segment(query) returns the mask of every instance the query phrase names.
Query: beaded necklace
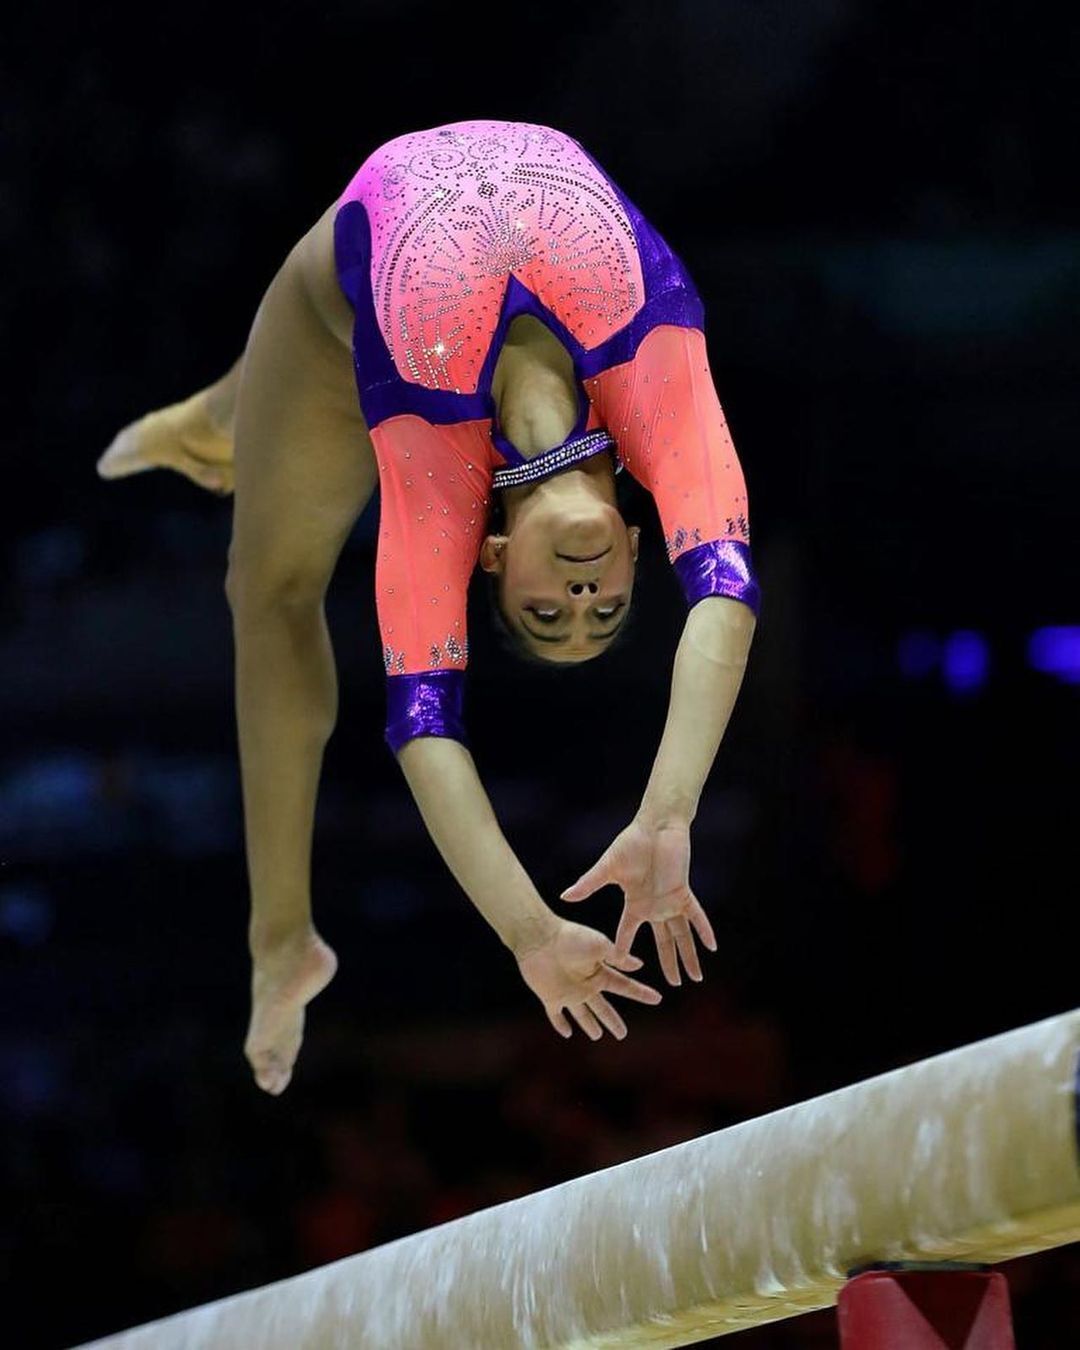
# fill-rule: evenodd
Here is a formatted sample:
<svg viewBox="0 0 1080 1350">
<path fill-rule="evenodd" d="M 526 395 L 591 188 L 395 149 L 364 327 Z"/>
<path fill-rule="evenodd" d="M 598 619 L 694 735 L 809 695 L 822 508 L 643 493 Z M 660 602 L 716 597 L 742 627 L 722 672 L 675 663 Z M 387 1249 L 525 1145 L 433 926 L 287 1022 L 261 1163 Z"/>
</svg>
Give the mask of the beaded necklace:
<svg viewBox="0 0 1080 1350">
<path fill-rule="evenodd" d="M 584 460 L 604 451 L 610 451 L 615 459 L 615 473 L 621 472 L 623 466 L 618 456 L 614 438 L 605 429 L 595 429 L 570 439 L 517 465 L 498 468 L 493 472 L 492 487 L 499 489 L 522 486 L 544 480 Z"/>
</svg>

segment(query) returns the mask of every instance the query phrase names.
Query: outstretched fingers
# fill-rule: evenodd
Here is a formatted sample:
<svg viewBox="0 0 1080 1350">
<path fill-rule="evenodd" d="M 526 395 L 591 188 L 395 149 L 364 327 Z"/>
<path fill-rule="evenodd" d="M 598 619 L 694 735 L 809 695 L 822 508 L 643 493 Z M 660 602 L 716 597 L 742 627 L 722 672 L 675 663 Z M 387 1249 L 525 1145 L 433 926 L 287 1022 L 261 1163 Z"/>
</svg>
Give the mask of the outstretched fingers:
<svg viewBox="0 0 1080 1350">
<path fill-rule="evenodd" d="M 571 1005 L 568 1010 L 571 1016 L 591 1040 L 595 1041 L 600 1039 L 603 1033 L 601 1026 L 587 1004 Z"/>
<path fill-rule="evenodd" d="M 629 953 L 637 933 L 644 920 L 634 917 L 628 904 L 624 906 L 617 930 L 615 940 L 616 951 L 620 956 Z"/>
<path fill-rule="evenodd" d="M 606 965 L 603 971 L 597 992 L 625 997 L 644 1004 L 655 1005 L 662 1001 L 662 996 L 657 990 Z"/>
<path fill-rule="evenodd" d="M 677 952 L 687 973 L 693 981 L 700 982 L 703 976 L 692 930 L 686 917 L 680 916 L 667 921 L 668 930 L 674 941 Z"/>
<path fill-rule="evenodd" d="M 568 902 L 579 902 L 589 897 L 610 882 L 608 857 L 606 853 L 574 883 L 562 892 L 560 898 Z"/>
<path fill-rule="evenodd" d="M 618 1012 L 607 1000 L 603 994 L 597 994 L 588 1001 L 587 1007 L 594 1015 L 597 1020 L 618 1040 L 624 1039 L 627 1034 L 627 1027 L 625 1022 Z"/>
<path fill-rule="evenodd" d="M 640 970 L 644 964 L 643 960 L 627 951 L 622 951 L 615 947 L 605 959 L 604 964 L 625 972 L 632 972 Z"/>
<path fill-rule="evenodd" d="M 691 902 L 686 916 L 691 926 L 705 947 L 711 952 L 716 952 L 718 946 L 714 931 L 708 918 L 697 897 L 691 896 Z"/>
<path fill-rule="evenodd" d="M 545 1012 L 554 1030 L 564 1039 L 571 1036 L 575 1022 L 592 1042 L 599 1040 L 605 1029 L 618 1040 L 624 1039 L 628 1033 L 627 1024 L 605 995 L 616 995 L 652 1005 L 662 1002 L 660 993 L 605 963 L 594 978 L 593 990 L 584 1001 L 561 1005 L 545 1004 Z M 643 964 L 637 957 L 623 958 L 633 970 Z"/>
<path fill-rule="evenodd" d="M 651 923 L 661 969 L 667 982 L 674 986 L 680 986 L 681 980 L 677 950 L 673 935 L 666 920 L 660 920 Z"/>
<path fill-rule="evenodd" d="M 567 1038 L 572 1034 L 571 1017 L 592 1041 L 600 1040 L 605 1029 L 618 1040 L 625 1039 L 628 1030 L 625 1022 L 618 1012 L 601 993 L 596 993 L 584 1003 L 569 1005 L 565 1010 L 561 1008 L 550 1008 L 546 1010 L 550 1022 L 560 1036 Z"/>
</svg>

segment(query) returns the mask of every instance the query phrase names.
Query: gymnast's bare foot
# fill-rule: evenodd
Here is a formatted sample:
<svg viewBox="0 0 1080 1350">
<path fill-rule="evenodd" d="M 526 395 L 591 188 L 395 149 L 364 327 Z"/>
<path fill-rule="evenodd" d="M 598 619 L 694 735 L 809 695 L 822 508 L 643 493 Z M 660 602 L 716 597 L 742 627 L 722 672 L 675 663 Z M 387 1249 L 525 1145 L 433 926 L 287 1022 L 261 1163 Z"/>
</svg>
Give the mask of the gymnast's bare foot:
<svg viewBox="0 0 1080 1350">
<path fill-rule="evenodd" d="M 337 969 L 337 956 L 313 929 L 308 929 L 269 944 L 253 943 L 252 1012 L 244 1049 L 259 1087 L 272 1095 L 280 1095 L 289 1083 L 302 1040 L 306 1005 L 329 984 Z"/>
<path fill-rule="evenodd" d="M 201 487 L 224 495 L 233 488 L 233 442 L 231 431 L 213 417 L 211 390 L 205 390 L 183 401 L 149 413 L 122 429 L 99 460 L 97 466 L 99 475 L 108 479 L 124 477 L 153 468 L 164 467 L 179 472 Z"/>
</svg>

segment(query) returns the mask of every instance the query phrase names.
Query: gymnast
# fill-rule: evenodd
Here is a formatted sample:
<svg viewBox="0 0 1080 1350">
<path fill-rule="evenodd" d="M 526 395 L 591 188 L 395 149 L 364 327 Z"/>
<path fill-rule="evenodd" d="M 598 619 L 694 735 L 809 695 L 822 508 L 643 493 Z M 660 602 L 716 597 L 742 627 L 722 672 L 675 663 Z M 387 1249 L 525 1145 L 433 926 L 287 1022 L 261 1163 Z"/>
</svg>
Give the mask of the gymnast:
<svg viewBox="0 0 1080 1350">
<path fill-rule="evenodd" d="M 237 712 L 251 906 L 252 1012 L 244 1049 L 260 1087 L 276 1096 L 288 1085 L 301 1042 L 305 1007 L 333 978 L 337 959 L 312 923 L 310 862 L 318 773 L 336 715 L 337 686 L 323 599 L 344 540 L 378 484 L 381 499 L 374 586 L 387 680 L 387 737 L 431 836 L 454 877 L 511 952 L 558 1034 L 627 1034 L 610 994 L 655 1004 L 661 995 L 629 974 L 643 966 L 630 947 L 641 925 L 650 924 L 666 981 L 703 977 L 695 939 L 715 952 L 714 930 L 689 885 L 690 824 L 742 683 L 758 610 L 744 478 L 708 369 L 701 302 L 682 262 L 592 157 L 569 135 L 534 124 L 469 120 L 398 137 L 372 152 L 340 197 L 292 251 L 262 299 L 241 361 L 218 383 L 124 428 L 97 465 L 107 479 L 162 465 L 235 500 L 226 589 L 234 624 Z M 463 718 L 467 585 L 477 563 L 490 576 L 502 622 L 533 660 L 585 662 L 610 648 L 631 607 L 639 529 L 626 525 L 616 504 L 616 474 L 624 468 L 653 495 L 688 612 L 674 662 L 669 711 L 638 813 L 562 899 L 578 902 L 608 883 L 621 887 L 625 902 L 615 941 L 551 911 L 502 835 L 468 748 Z"/>
</svg>

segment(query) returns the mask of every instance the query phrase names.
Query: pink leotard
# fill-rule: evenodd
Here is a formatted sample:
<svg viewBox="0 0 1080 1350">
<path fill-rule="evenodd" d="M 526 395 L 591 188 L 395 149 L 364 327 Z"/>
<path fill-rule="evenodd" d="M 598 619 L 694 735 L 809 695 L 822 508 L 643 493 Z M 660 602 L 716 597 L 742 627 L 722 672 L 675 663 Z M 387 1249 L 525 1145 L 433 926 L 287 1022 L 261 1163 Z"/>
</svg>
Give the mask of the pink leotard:
<svg viewBox="0 0 1080 1350">
<path fill-rule="evenodd" d="M 387 738 L 394 750 L 416 735 L 464 736 L 461 707 L 467 653 L 466 590 L 484 537 L 495 469 L 527 462 L 498 431 L 491 377 L 509 324 L 521 312 L 539 317 L 570 351 L 579 388 L 579 416 L 567 446 L 591 430 L 605 428 L 615 440 L 618 461 L 654 496 L 670 556 L 691 604 L 709 593 L 731 596 L 758 609 L 758 590 L 750 560 L 746 483 L 708 370 L 701 301 L 682 262 L 575 139 L 545 126 L 474 120 L 400 136 L 369 155 L 340 199 L 334 228 L 338 276 L 356 314 L 354 353 L 359 396 L 377 454 L 381 493 L 375 591 L 390 695 Z"/>
</svg>

